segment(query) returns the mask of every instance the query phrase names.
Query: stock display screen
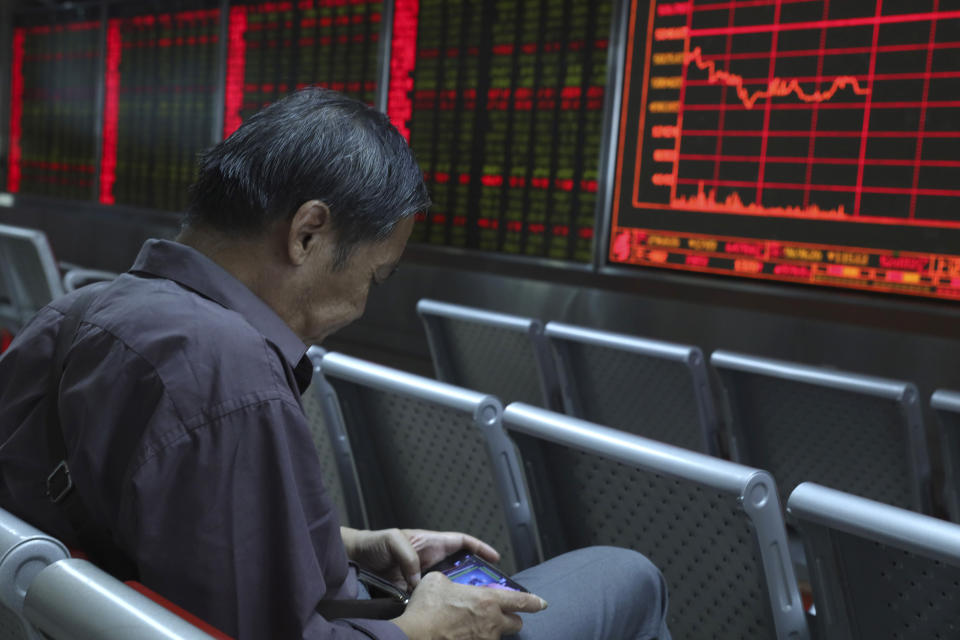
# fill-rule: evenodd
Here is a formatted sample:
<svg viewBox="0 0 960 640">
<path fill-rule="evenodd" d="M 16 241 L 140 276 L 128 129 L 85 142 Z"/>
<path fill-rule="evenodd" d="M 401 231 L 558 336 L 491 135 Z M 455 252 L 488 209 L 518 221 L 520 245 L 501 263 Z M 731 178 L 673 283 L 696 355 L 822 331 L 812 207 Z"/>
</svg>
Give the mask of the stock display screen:
<svg viewBox="0 0 960 640">
<path fill-rule="evenodd" d="M 608 248 L 608 262 L 954 299 L 960 298 L 960 109 L 960 0 L 873 0 L 862 2 L 832 2 L 828 0 L 632 1 L 612 224 Z"/>
<path fill-rule="evenodd" d="M 611 1 L 563 0 L 544 2 L 422 0 L 413 3 L 397 1 L 394 25 L 392 75 L 388 113 L 407 135 L 426 176 L 434 206 L 418 222 L 411 241 L 496 252 L 586 262 L 592 258 L 598 160 L 601 147 Z"/>
<path fill-rule="evenodd" d="M 188 185 L 193 181 L 197 154 L 212 144 L 213 108 L 217 80 L 220 13 L 218 8 L 171 13 L 111 17 L 107 23 L 104 80 L 103 131 L 100 182 L 100 201 L 105 204 L 125 204 L 176 211 L 185 207 Z"/>
<path fill-rule="evenodd" d="M 376 100 L 379 40 L 382 16 L 382 0 L 297 0 L 233 5 L 230 10 L 225 107 L 224 138 L 233 132 L 243 120 L 268 104 L 293 91 L 308 86 L 324 86 L 371 104 Z"/>
<path fill-rule="evenodd" d="M 8 165 L 6 188 L 8 192 L 47 195 L 77 199 L 94 199 L 96 192 L 95 186 L 97 141 L 95 135 L 97 78 L 101 62 L 99 38 L 101 23 L 97 20 L 72 20 L 44 24 L 15 27 L 12 34 L 11 89 Z"/>
</svg>

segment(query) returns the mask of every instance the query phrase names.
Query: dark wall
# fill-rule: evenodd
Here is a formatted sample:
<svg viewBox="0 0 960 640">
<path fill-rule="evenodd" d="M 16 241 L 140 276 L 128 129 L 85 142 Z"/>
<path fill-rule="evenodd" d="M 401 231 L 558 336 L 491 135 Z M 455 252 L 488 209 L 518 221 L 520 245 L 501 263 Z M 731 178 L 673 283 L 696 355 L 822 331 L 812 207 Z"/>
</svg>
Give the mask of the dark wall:
<svg viewBox="0 0 960 640">
<path fill-rule="evenodd" d="M 926 396 L 937 387 L 960 388 L 960 336 L 957 331 L 960 308 L 910 300 L 735 283 L 720 279 L 679 276 L 654 272 L 632 277 L 598 277 L 590 274 L 552 273 L 546 280 L 542 269 L 519 267 L 498 272 L 470 266 L 442 266 L 439 260 L 426 258 L 414 251 L 393 280 L 371 297 L 364 319 L 335 337 L 335 341 L 395 354 L 400 358 L 427 358 L 426 345 L 412 307 L 421 296 L 575 324 L 698 345 L 706 351 L 727 349 L 915 381 Z"/>
<path fill-rule="evenodd" d="M 414 307 L 418 298 L 427 297 L 542 318 L 698 345 L 706 351 L 728 349 L 914 381 L 925 396 L 938 387 L 960 388 L 960 304 L 787 285 L 774 285 L 651 270 L 632 271 L 623 275 L 597 274 L 585 269 L 567 269 L 541 264 L 411 247 L 398 274 L 372 295 L 364 318 L 331 338 L 328 347 L 344 349 L 374 359 L 424 372 L 429 371 L 429 354 Z M 120 271 L 128 267 L 146 237 L 174 237 L 179 219 L 173 214 L 35 199 L 18 198 L 15 208 L 0 210 L 0 222 L 45 229 L 59 259 L 89 267 Z"/>
</svg>

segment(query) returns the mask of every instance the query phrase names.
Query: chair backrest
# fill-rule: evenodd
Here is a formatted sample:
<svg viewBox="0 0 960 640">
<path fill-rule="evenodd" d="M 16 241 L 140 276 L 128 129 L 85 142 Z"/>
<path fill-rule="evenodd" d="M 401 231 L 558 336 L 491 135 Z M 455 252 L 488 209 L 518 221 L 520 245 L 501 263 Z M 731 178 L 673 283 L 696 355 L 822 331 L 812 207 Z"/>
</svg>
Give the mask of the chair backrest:
<svg viewBox="0 0 960 640">
<path fill-rule="evenodd" d="M 928 513 L 931 508 L 929 463 L 918 393 L 914 384 L 717 350 L 710 358 L 721 379 L 731 416 L 731 446 L 734 459 L 772 472 L 785 500 L 794 487 L 805 481 L 812 481 L 883 502 Z"/>
<path fill-rule="evenodd" d="M 322 374 L 320 363 L 325 352 L 321 347 L 311 346 L 307 353 L 313 363 L 314 369 L 311 384 L 302 397 L 302 403 L 314 443 L 320 459 L 322 479 L 338 510 L 343 524 L 360 529 L 367 528 L 367 519 L 352 451 L 335 393 Z"/>
<path fill-rule="evenodd" d="M 955 522 L 960 522 L 960 392 L 944 390 L 936 390 L 931 397 L 931 406 L 935 411 L 939 420 L 942 457 L 944 470 L 944 500 L 951 519 Z"/>
<path fill-rule="evenodd" d="M 69 269 L 63 276 L 63 285 L 66 292 L 71 292 L 81 287 L 97 282 L 113 280 L 118 277 L 117 273 L 101 270 L 75 267 Z M 66 266 L 61 262 L 61 268 Z"/>
<path fill-rule="evenodd" d="M 73 640 L 79 638 L 93 640 L 167 640 L 174 638 L 185 640 L 215 640 L 213 637 L 85 560 L 79 559 L 66 559 L 49 566 L 36 577 L 27 594 L 24 605 L 24 616 L 38 629 L 53 640 Z"/>
<path fill-rule="evenodd" d="M 598 544 L 628 547 L 642 552 L 661 569 L 668 583 L 670 602 L 669 624 L 673 637 L 728 639 L 756 638 L 805 639 L 809 636 L 788 550 L 786 535 L 774 480 L 767 472 L 515 402 L 504 411 L 504 426 L 512 433 L 540 440 L 545 470 L 537 477 L 551 482 L 558 525 L 569 549 Z M 545 526 L 538 513 L 538 526 Z"/>
<path fill-rule="evenodd" d="M 37 311 L 55 298 L 63 295 L 64 291 L 56 261 L 45 234 L 41 231 L 0 224 L 0 321 L 14 329 L 18 329 Z"/>
<path fill-rule="evenodd" d="M 709 383 L 705 359 L 699 347 L 671 343 L 606 332 L 553 322 L 548 322 L 544 333 L 553 351 L 566 414 L 670 444 L 715 455 L 719 454 L 716 413 Z"/>
<path fill-rule="evenodd" d="M 807 556 L 816 609 L 816 622 L 820 640 L 927 639 L 960 638 L 960 525 L 941 520 L 811 483 L 804 483 L 795 488 L 788 501 L 787 510 L 801 533 Z"/>
<path fill-rule="evenodd" d="M 562 405 L 554 367 L 543 333 L 543 326 L 539 320 L 425 299 L 417 303 L 417 311 L 423 322 L 438 379 L 459 386 L 492 394 L 506 402 L 519 401 L 560 410 Z"/>
<path fill-rule="evenodd" d="M 370 523 L 373 528 L 397 526 L 464 531 L 484 540 L 500 550 L 503 568 L 510 572 L 535 564 L 540 556 L 522 472 L 515 451 L 501 425 L 502 407 L 497 398 L 335 353 L 327 353 L 321 361 L 322 372 L 337 394 L 354 452 Z"/>
<path fill-rule="evenodd" d="M 24 616 L 24 601 L 33 581 L 42 570 L 54 563 L 69 557 L 67 549 L 61 542 L 31 526 L 5 510 L 0 509 L 0 638 L 7 640 L 39 640 L 40 636 Z"/>
</svg>

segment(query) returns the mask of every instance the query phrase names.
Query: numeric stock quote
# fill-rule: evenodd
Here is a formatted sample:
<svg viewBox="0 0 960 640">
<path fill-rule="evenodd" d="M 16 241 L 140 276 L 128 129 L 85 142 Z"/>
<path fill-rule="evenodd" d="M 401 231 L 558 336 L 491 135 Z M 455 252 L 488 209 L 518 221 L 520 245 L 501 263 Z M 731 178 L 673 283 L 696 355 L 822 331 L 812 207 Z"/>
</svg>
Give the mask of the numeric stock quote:
<svg viewBox="0 0 960 640">
<path fill-rule="evenodd" d="M 612 1 L 579 0 L 535 1 L 494 0 L 420 0 L 395 3 L 388 113 L 403 128 L 424 170 L 435 206 L 421 217 L 412 237 L 412 241 L 520 255 L 589 262 L 593 255 L 598 161 L 601 145 Z"/>
<path fill-rule="evenodd" d="M 844 3 L 838 0 L 632 1 L 608 262 L 955 299 L 960 298 L 960 5 L 957 0 L 874 0 Z"/>
</svg>

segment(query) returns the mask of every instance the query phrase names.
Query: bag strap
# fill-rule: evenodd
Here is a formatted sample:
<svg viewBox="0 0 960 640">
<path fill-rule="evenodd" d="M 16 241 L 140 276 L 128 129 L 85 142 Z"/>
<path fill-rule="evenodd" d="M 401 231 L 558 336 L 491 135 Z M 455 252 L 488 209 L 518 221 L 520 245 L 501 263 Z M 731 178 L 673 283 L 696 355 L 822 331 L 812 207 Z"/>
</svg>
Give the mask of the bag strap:
<svg viewBox="0 0 960 640">
<path fill-rule="evenodd" d="M 371 597 L 367 599 L 339 600 L 321 600 L 316 607 L 316 611 L 326 619 L 352 618 L 389 620 L 400 616 L 405 610 L 409 597 L 407 593 L 386 580 L 363 568 L 355 565 L 351 562 L 351 566 L 356 566 L 358 580 L 367 590 Z"/>
<path fill-rule="evenodd" d="M 110 542 L 112 538 L 109 532 L 91 521 L 86 507 L 75 490 L 67 458 L 67 450 L 59 413 L 59 394 L 66 356 L 74 340 L 84 314 L 92 303 L 100 287 L 83 288 L 67 311 L 56 336 L 46 395 L 46 435 L 48 455 L 51 470 L 46 479 L 45 492 L 50 501 L 62 508 L 83 551 L 100 567 L 117 577 L 125 579 L 135 578 L 137 573 L 135 564 L 127 558 L 120 549 Z"/>
<path fill-rule="evenodd" d="M 400 616 L 405 610 L 405 605 L 392 598 L 374 598 L 363 600 L 358 599 L 352 600 L 322 600 L 317 603 L 316 610 L 321 616 L 328 620 L 348 618 L 389 620 Z"/>
</svg>

